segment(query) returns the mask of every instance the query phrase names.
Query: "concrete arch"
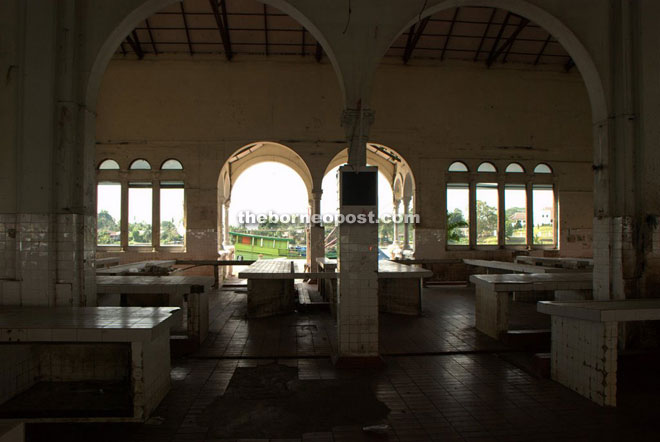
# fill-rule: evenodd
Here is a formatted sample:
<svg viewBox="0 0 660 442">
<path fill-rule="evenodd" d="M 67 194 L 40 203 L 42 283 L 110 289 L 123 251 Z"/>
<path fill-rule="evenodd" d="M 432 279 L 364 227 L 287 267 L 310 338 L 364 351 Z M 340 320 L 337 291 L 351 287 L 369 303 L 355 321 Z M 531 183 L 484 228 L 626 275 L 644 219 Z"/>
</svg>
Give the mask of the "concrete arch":
<svg viewBox="0 0 660 442">
<path fill-rule="evenodd" d="M 221 169 L 218 181 L 218 196 L 222 195 L 224 201 L 230 199 L 231 189 L 240 175 L 252 166 L 265 162 L 275 162 L 286 165 L 296 172 L 300 177 L 305 185 L 309 198 L 311 198 L 313 187 L 313 182 L 312 175 L 309 168 L 304 160 L 299 154 L 289 147 L 279 143 L 264 141 L 244 146 L 234 152 L 224 164 Z"/>
<path fill-rule="evenodd" d="M 279 143 L 265 141 L 247 144 L 232 153 L 222 166 L 218 175 L 217 188 L 217 202 L 218 210 L 217 225 L 218 241 L 219 245 L 229 246 L 228 213 L 232 190 L 235 182 L 244 172 L 254 165 L 265 162 L 275 162 L 287 166 L 297 173 L 305 185 L 308 197 L 308 201 L 312 201 L 312 190 L 313 182 L 311 173 L 308 166 L 300 155 L 289 147 Z"/>
<path fill-rule="evenodd" d="M 437 0 L 429 2 L 428 7 L 408 20 L 393 37 L 386 48 L 382 48 L 381 58 L 399 36 L 420 20 L 443 10 L 458 7 L 477 6 L 494 7 L 510 11 L 534 22 L 553 35 L 570 55 L 573 59 L 581 74 L 589 97 L 592 111 L 592 122 L 597 123 L 606 121 L 609 114 L 607 100 L 601 77 L 591 55 L 572 30 L 559 19 L 540 7 L 525 0 Z"/>
<path fill-rule="evenodd" d="M 389 147 L 375 143 L 369 143 L 367 151 L 367 164 L 378 166 L 379 170 L 387 179 L 394 191 L 397 176 L 401 175 L 400 183 L 403 183 L 403 174 L 408 173 L 412 176 L 412 170 L 409 164 L 402 155 L 395 150 Z M 323 178 L 334 168 L 348 162 L 348 149 L 343 149 L 332 158 L 326 167 Z M 393 163 L 374 151 L 376 148 L 384 148 L 390 151 L 398 157 L 399 161 Z"/>
</svg>

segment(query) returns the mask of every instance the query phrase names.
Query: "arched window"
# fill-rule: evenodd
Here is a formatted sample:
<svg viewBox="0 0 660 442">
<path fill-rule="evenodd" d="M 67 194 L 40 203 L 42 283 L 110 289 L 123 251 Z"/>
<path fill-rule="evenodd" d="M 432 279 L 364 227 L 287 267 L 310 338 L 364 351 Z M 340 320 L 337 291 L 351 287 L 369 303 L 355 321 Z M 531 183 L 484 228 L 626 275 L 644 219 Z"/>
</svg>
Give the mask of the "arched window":
<svg viewBox="0 0 660 442">
<path fill-rule="evenodd" d="M 183 168 L 182 163 L 175 159 L 167 159 L 161 166 L 161 170 L 183 170 Z"/>
<path fill-rule="evenodd" d="M 97 169 L 102 170 L 119 170 L 120 168 L 119 164 L 114 160 L 110 159 L 105 159 L 107 160 L 102 161 Z"/>
<path fill-rule="evenodd" d="M 456 161 L 451 164 L 448 169 L 449 172 L 468 172 L 469 170 L 466 164 L 462 162 L 458 161 Z"/>
<path fill-rule="evenodd" d="M 547 164 L 541 163 L 535 167 L 534 172 L 534 173 L 539 174 L 552 174 L 552 170 Z"/>
<path fill-rule="evenodd" d="M 505 173 L 524 173 L 524 168 L 518 163 L 510 163 L 507 167 L 505 171 L 507 172 Z"/>
<path fill-rule="evenodd" d="M 496 168 L 492 163 L 488 162 L 484 162 L 479 165 L 477 172 L 485 172 L 490 173 L 497 172 Z"/>
<path fill-rule="evenodd" d="M 119 170 L 120 166 L 115 160 L 107 159 L 101 161 L 98 167 L 97 200 L 97 245 L 103 246 L 108 250 L 124 247 L 135 247 L 152 248 L 157 246 L 183 248 L 185 243 L 185 188 L 180 176 L 168 172 L 172 170 L 184 170 L 181 162 L 175 159 L 167 159 L 161 165 L 160 170 L 149 174 L 150 178 L 145 178 L 144 171 L 152 170 L 151 164 L 145 159 L 139 158 L 130 163 L 129 172 L 126 177 L 113 178 L 113 174 L 106 174 L 106 170 Z M 155 225 L 160 225 L 160 236 L 152 236 L 152 230 Z M 122 218 L 130 220 L 126 226 L 121 223 Z M 154 188 L 154 181 L 159 181 L 158 187 Z M 155 192 L 159 192 L 160 198 L 155 198 Z M 112 178 L 116 181 L 106 181 Z"/>
<path fill-rule="evenodd" d="M 132 170 L 151 170 L 151 166 L 149 162 L 143 159 L 137 159 L 131 163 L 130 168 Z"/>
</svg>

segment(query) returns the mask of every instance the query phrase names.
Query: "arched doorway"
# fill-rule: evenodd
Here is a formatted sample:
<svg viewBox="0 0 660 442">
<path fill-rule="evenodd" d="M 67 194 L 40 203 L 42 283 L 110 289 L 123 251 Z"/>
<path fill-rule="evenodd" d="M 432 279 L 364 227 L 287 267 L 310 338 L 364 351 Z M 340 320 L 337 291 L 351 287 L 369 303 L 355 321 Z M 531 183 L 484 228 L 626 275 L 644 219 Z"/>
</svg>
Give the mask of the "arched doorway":
<svg viewBox="0 0 660 442">
<path fill-rule="evenodd" d="M 308 227 L 304 220 L 296 216 L 308 214 L 312 185 L 312 178 L 309 169 L 302 158 L 294 151 L 288 147 L 278 143 L 264 141 L 247 145 L 234 152 L 225 163 L 221 169 L 218 180 L 218 241 L 220 254 L 247 260 L 281 258 L 306 259 L 309 240 Z"/>
<path fill-rule="evenodd" d="M 370 142 L 367 146 L 367 164 L 379 167 L 378 192 L 379 242 L 380 258 L 390 258 L 394 256 L 401 256 L 404 250 L 410 254 L 414 248 L 414 242 L 413 238 L 414 224 L 404 222 L 404 218 L 397 222 L 397 215 L 413 214 L 414 210 L 414 178 L 409 164 L 400 154 L 390 147 Z M 348 157 L 348 150 L 344 149 L 333 158 L 326 168 L 322 184 L 323 192 L 321 202 L 321 213 L 337 214 L 337 181 L 336 172 L 341 165 L 346 164 Z M 337 230 L 332 226 L 325 226 L 325 236 L 326 256 L 334 257 Z M 404 186 L 403 182 L 407 183 L 408 187 Z M 403 231 L 408 232 L 406 236 Z"/>
</svg>

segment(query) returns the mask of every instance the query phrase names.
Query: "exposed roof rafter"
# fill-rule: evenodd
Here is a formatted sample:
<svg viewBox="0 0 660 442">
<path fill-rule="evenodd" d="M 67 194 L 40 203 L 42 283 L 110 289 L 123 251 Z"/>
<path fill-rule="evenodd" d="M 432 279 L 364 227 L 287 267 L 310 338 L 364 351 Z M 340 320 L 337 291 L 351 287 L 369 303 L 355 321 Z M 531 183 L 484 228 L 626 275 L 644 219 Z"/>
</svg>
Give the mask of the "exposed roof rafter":
<svg viewBox="0 0 660 442">
<path fill-rule="evenodd" d="M 534 65 L 537 65 L 540 61 L 548 45 L 552 38 L 552 34 L 549 34 L 542 46 L 534 62 Z"/>
<path fill-rule="evenodd" d="M 523 29 L 529 24 L 529 20 L 525 19 L 521 19 L 521 21 L 509 40 L 507 40 L 507 46 L 506 51 L 503 58 L 503 63 L 506 63 L 510 52 L 518 36 Z"/>
<path fill-rule="evenodd" d="M 208 0 L 210 6 L 200 8 L 199 0 L 180 0 L 141 22 L 117 48 L 117 55 L 134 53 L 138 58 L 171 53 L 214 54 L 231 59 L 235 54 L 312 56 L 319 63 L 325 58 L 324 48 L 294 19 L 270 5 L 237 2 L 228 7 L 227 0 Z M 571 72 L 574 66 L 569 55 L 558 41 L 540 26 L 504 9 L 492 7 L 460 6 L 419 20 L 390 47 L 387 55 L 399 57 L 407 64 L 413 56 L 420 59 L 482 61 L 489 66 L 498 62 L 534 65 L 546 63 Z M 227 16 L 232 16 L 232 27 L 228 26 Z"/>
<path fill-rule="evenodd" d="M 570 57 L 568 61 L 566 63 L 564 67 L 564 69 L 567 73 L 571 71 L 572 68 L 576 66 L 576 65 L 572 57 Z"/>
<path fill-rule="evenodd" d="M 425 28 L 430 20 L 430 16 L 424 18 L 417 26 L 413 25 L 410 29 L 407 42 L 405 51 L 403 55 L 403 62 L 407 63 L 411 57 L 413 52 L 423 33 Z"/>
<path fill-rule="evenodd" d="M 475 63 L 477 61 L 488 33 L 492 24 L 497 11 L 497 9 L 493 7 L 489 20 L 487 24 L 480 40 L 480 42 L 475 55 L 474 59 Z"/>
<path fill-rule="evenodd" d="M 457 7 L 455 10 L 452 20 L 450 24 L 449 30 L 445 39 L 444 45 L 442 50 L 441 57 L 440 56 L 441 61 L 444 60 L 449 41 L 452 35 L 453 31 L 458 15 L 460 8 L 461 7 Z"/>
<path fill-rule="evenodd" d="M 227 21 L 226 9 L 224 4 L 224 0 L 209 0 L 213 13 L 214 18 L 220 35 L 224 50 L 226 59 L 231 60 L 233 56 Z"/>
<path fill-rule="evenodd" d="M 126 40 L 129 44 L 138 57 L 141 61 L 144 57 L 144 53 L 141 47 L 141 45 L 139 39 L 135 30 L 134 29 L 131 33 L 132 37 L 127 35 Z"/>
<path fill-rule="evenodd" d="M 158 55 L 158 51 L 156 45 L 153 35 L 151 27 L 148 19 L 145 19 L 145 22 L 148 33 L 153 51 L 155 55 Z"/>
<path fill-rule="evenodd" d="M 495 53 L 503 34 L 506 27 L 510 18 L 511 14 L 512 13 L 508 12 L 499 30 L 495 40 L 491 48 L 487 61 L 487 65 L 490 66 L 490 60 L 494 58 L 493 57 Z"/>
<path fill-rule="evenodd" d="M 489 68 L 499 56 L 505 51 L 510 51 L 510 48 L 513 44 L 516 38 L 529 22 L 529 20 L 525 18 L 521 18 L 521 20 L 517 27 L 514 31 L 500 47 L 496 49 L 498 43 L 502 36 L 502 34 L 506 25 L 503 25 L 498 36 L 498 38 L 494 44 L 488 59 L 486 63 Z M 508 18 L 512 15 L 509 13 Z M 508 23 L 508 19 L 504 21 Z"/>
<path fill-rule="evenodd" d="M 316 44 L 315 53 L 315 57 L 316 61 L 320 63 L 322 61 L 323 53 L 323 49 L 320 43 L 317 42 Z"/>
<path fill-rule="evenodd" d="M 193 53 L 193 50 L 191 41 L 190 37 L 190 33 L 186 17 L 186 13 L 184 7 L 183 1 L 182 1 L 178 4 L 180 4 L 180 8 L 186 36 L 189 52 L 189 53 L 192 57 Z"/>
<path fill-rule="evenodd" d="M 265 3 L 263 6 L 264 29 L 265 49 L 265 53 L 267 57 L 269 54 L 269 46 L 268 25 L 268 17 L 267 6 Z"/>
</svg>

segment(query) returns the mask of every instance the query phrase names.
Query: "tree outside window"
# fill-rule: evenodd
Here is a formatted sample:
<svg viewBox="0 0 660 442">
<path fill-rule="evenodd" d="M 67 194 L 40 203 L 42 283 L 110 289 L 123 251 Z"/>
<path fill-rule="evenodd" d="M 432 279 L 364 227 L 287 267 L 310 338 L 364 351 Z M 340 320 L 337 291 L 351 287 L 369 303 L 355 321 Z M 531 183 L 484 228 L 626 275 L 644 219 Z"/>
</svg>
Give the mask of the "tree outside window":
<svg viewBox="0 0 660 442">
<path fill-rule="evenodd" d="M 483 183 L 477 184 L 476 195 L 476 223 L 477 245 L 498 245 L 498 211 L 499 205 L 497 184 L 493 183 Z"/>
<path fill-rule="evenodd" d="M 120 226 L 121 210 L 121 185 L 117 182 L 100 182 L 97 187 L 97 244 L 100 246 L 121 246 L 121 230 Z"/>
<path fill-rule="evenodd" d="M 466 184 L 449 183 L 447 187 L 447 245 L 469 245 L 469 186 Z"/>
</svg>

